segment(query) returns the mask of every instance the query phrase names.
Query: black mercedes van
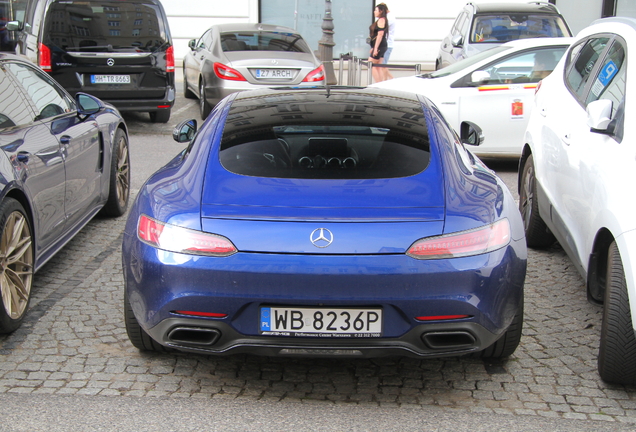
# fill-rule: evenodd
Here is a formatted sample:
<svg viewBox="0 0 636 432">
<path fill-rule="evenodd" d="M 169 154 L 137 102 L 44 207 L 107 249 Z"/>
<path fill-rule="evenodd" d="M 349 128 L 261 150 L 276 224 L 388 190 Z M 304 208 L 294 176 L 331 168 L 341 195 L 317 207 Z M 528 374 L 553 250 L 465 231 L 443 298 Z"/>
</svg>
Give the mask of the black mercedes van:
<svg viewBox="0 0 636 432">
<path fill-rule="evenodd" d="M 19 14 L 22 18 L 7 22 L 5 29 L 13 34 L 16 55 L 25 56 L 46 71 L 72 95 L 78 92 L 86 92 L 111 103 L 121 111 L 141 111 L 149 113 L 151 121 L 164 123 L 169 120 L 171 109 L 175 101 L 175 67 L 174 52 L 166 14 L 159 0 L 27 0 L 24 13 Z"/>
</svg>

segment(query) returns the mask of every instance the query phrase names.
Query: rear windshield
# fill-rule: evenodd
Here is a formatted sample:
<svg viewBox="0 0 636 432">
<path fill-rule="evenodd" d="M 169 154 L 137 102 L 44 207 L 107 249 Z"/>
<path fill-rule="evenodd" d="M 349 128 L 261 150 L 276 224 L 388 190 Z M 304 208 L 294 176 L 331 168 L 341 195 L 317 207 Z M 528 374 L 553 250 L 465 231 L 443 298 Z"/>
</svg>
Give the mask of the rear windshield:
<svg viewBox="0 0 636 432">
<path fill-rule="evenodd" d="M 471 43 L 502 43 L 514 40 L 541 37 L 569 37 L 571 35 L 563 19 L 559 15 L 533 14 L 498 14 L 496 15 L 479 15 L 474 20 L 470 39 Z"/>
<path fill-rule="evenodd" d="M 225 32 L 221 34 L 221 47 L 224 52 L 235 51 L 283 51 L 309 53 L 311 52 L 310 48 L 299 34 L 282 32 L 264 31 L 238 31 L 236 32 Z"/>
<path fill-rule="evenodd" d="M 169 36 L 159 8 L 155 5 L 142 1 L 78 1 L 60 0 L 51 5 L 45 25 L 45 44 L 69 52 L 150 52 L 165 50 Z"/>
<path fill-rule="evenodd" d="M 377 102 L 366 96 L 357 98 L 328 100 L 312 98 L 293 100 L 284 103 L 262 100 L 245 104 L 247 100 L 235 101 L 232 105 L 221 141 L 220 160 L 226 170 L 240 175 L 278 178 L 315 179 L 372 179 L 405 177 L 414 175 L 426 169 L 430 160 L 429 138 L 421 105 L 410 101 L 405 102 L 399 99 Z"/>
</svg>

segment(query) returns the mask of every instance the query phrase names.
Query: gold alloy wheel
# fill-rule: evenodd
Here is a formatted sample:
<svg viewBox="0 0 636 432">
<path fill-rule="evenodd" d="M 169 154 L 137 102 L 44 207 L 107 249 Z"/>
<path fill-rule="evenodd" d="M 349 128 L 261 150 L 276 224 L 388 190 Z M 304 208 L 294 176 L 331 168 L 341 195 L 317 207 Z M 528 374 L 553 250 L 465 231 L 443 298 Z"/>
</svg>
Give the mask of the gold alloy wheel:
<svg viewBox="0 0 636 432">
<path fill-rule="evenodd" d="M 117 196 L 118 202 L 121 208 L 125 208 L 128 199 L 130 178 L 129 163 L 129 158 L 127 141 L 125 136 L 121 134 L 117 149 L 117 176 L 116 180 Z"/>
<path fill-rule="evenodd" d="M 23 214 L 18 211 L 14 211 L 7 217 L 0 241 L 0 288 L 2 299 L 7 315 L 12 319 L 18 319 L 23 315 L 28 303 L 32 284 L 33 270 L 33 262 L 32 239 L 28 222 Z"/>
</svg>

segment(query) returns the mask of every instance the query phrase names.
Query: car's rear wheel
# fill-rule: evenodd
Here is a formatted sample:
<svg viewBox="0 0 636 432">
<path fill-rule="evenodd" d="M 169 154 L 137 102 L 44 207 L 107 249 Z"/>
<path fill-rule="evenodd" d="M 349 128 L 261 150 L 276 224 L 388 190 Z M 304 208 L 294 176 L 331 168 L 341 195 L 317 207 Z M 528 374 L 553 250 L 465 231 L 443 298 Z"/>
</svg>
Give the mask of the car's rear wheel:
<svg viewBox="0 0 636 432">
<path fill-rule="evenodd" d="M 171 114 L 171 109 L 169 108 L 165 108 L 163 109 L 149 112 L 150 119 L 152 123 L 166 123 L 169 121 Z"/>
<path fill-rule="evenodd" d="M 199 93 L 200 109 L 200 113 L 202 120 L 206 119 L 210 113 L 212 109 L 206 98 L 205 93 L 205 84 L 202 79 L 199 84 Z"/>
<path fill-rule="evenodd" d="M 126 291 L 124 291 L 124 318 L 127 334 L 132 345 L 138 349 L 144 351 L 170 352 L 171 350 L 156 342 L 143 330 L 135 316 L 129 301 Z"/>
<path fill-rule="evenodd" d="M 196 94 L 189 89 L 189 85 L 187 79 L 185 68 L 184 67 L 183 74 L 183 94 L 186 99 L 196 99 Z"/>
<path fill-rule="evenodd" d="M 0 333 L 8 333 L 17 329 L 23 320 L 29 304 L 33 277 L 33 264 L 34 260 L 32 235 L 30 225 L 25 210 L 17 200 L 7 197 L 0 205 L 0 226 L 2 230 L 0 237 L 0 288 L 2 307 L 0 307 Z"/>
<path fill-rule="evenodd" d="M 522 297 L 519 308 L 510 325 L 502 337 L 489 347 L 479 353 L 479 357 L 493 359 L 498 359 L 505 358 L 513 354 L 519 345 L 522 334 L 524 310 L 524 302 Z"/>
<path fill-rule="evenodd" d="M 619 250 L 614 241 L 609 248 L 603 317 L 598 360 L 598 368 L 601 378 L 605 381 L 631 385 L 636 384 L 636 341 L 630 309 L 630 305 L 624 270 Z"/>
<path fill-rule="evenodd" d="M 102 210 L 102 214 L 113 217 L 117 217 L 122 215 L 126 212 L 128 204 L 130 187 L 130 181 L 129 148 L 128 139 L 125 133 L 122 129 L 118 129 L 115 135 L 113 146 L 113 152 L 111 158 L 111 169 L 109 183 L 109 194 L 108 199 Z"/>
<path fill-rule="evenodd" d="M 529 155 L 525 161 L 522 169 L 521 184 L 519 202 L 519 209 L 521 213 L 524 225 L 527 245 L 530 247 L 542 248 L 550 246 L 555 242 L 555 238 L 539 214 L 537 196 L 537 187 L 533 160 L 533 156 Z"/>
</svg>

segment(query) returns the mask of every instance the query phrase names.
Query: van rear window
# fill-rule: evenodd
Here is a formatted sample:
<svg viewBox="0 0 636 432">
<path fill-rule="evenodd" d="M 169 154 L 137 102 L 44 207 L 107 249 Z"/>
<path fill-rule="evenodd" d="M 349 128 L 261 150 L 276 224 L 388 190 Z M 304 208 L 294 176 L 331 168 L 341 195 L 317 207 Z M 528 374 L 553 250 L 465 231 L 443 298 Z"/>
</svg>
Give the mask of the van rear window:
<svg viewBox="0 0 636 432">
<path fill-rule="evenodd" d="M 156 5 L 142 1 L 82 1 L 60 0 L 52 4 L 45 24 L 47 37 L 45 43 L 50 46 L 54 46 L 68 52 L 152 52 L 165 49 L 168 37 L 162 13 Z"/>
</svg>

